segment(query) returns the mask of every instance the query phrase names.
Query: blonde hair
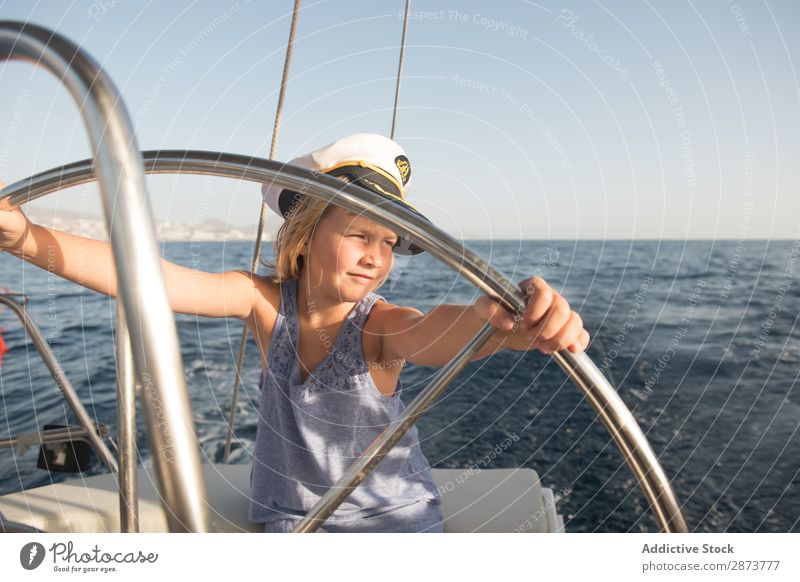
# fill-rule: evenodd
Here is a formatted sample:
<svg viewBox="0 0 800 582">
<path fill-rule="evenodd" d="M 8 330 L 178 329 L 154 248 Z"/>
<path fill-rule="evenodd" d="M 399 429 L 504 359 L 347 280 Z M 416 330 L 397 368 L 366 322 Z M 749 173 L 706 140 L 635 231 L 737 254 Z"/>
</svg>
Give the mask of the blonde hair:
<svg viewBox="0 0 800 582">
<path fill-rule="evenodd" d="M 273 271 L 270 275 L 273 281 L 277 283 L 299 278 L 304 264 L 304 258 L 301 254 L 303 248 L 309 244 L 314 231 L 320 220 L 330 213 L 334 207 L 326 201 L 315 197 L 306 195 L 301 198 L 290 210 L 284 222 L 279 229 L 274 242 L 275 262 L 262 261 L 264 265 Z"/>
</svg>

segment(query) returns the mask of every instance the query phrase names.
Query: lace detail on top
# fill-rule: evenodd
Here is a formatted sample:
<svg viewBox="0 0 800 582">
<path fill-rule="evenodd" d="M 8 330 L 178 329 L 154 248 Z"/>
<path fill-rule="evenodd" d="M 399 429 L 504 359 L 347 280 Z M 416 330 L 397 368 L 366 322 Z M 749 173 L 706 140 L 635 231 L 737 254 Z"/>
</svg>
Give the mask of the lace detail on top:
<svg viewBox="0 0 800 582">
<path fill-rule="evenodd" d="M 347 392 L 360 388 L 369 388 L 369 383 L 372 382 L 368 367 L 364 361 L 362 339 L 363 326 L 374 303 L 384 298 L 372 292 L 352 308 L 341 327 L 338 335 L 329 348 L 327 356 L 310 372 L 305 381 L 301 380 L 299 353 L 300 338 L 297 301 L 297 281 L 288 281 L 281 286 L 282 297 L 285 307 L 282 311 L 294 315 L 285 321 L 281 336 L 276 344 L 270 343 L 270 353 L 275 345 L 275 354 L 268 354 L 268 364 L 271 370 L 278 372 L 289 370 L 289 377 L 294 384 L 304 386 L 303 396 L 307 398 L 323 390 L 330 390 L 338 392 Z M 354 376 L 354 382 L 349 380 L 349 376 Z M 273 355 L 270 362 L 269 355 Z"/>
</svg>

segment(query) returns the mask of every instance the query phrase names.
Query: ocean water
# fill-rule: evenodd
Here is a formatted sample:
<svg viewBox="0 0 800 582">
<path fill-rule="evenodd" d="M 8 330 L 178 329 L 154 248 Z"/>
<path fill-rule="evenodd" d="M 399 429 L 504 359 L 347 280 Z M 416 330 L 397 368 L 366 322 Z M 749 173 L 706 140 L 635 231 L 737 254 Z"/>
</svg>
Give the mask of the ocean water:
<svg viewBox="0 0 800 582">
<path fill-rule="evenodd" d="M 691 530 L 705 532 L 800 532 L 800 396 L 797 385 L 800 356 L 798 265 L 800 246 L 796 241 L 466 241 L 467 245 L 516 282 L 538 273 L 567 298 L 593 335 L 588 353 L 615 386 L 648 437 L 674 487 Z M 552 360 L 539 353 L 504 352 L 470 365 L 419 423 L 422 448 L 433 467 L 473 469 L 531 467 L 556 494 L 569 532 L 658 531 L 646 499 L 595 412 Z M 4 254 L 0 254 L 0 284 L 30 296 L 28 307 L 92 416 L 113 427 L 115 420 L 114 302 Z M 221 462 L 241 325 L 239 321 L 177 315 L 176 320 L 198 434 L 204 457 Z M 0 437 L 30 432 L 49 423 L 74 423 L 72 415 L 17 319 L 6 309 L 0 319 L 8 349 L 0 369 Z M 390 301 L 427 311 L 436 304 L 474 302 L 476 290 L 430 256 L 398 259 L 391 278 L 379 292 Z M 209 271 L 248 268 L 252 243 L 186 243 L 165 243 L 163 256 L 180 264 Z M 248 344 L 242 391 L 238 404 L 234 462 L 245 463 L 255 438 L 260 360 L 252 340 Z M 0 495 L 64 478 L 37 470 L 35 446 L 22 455 L 11 449 L 0 449 Z M 409 366 L 402 372 L 407 403 L 431 380 L 434 369 Z M 139 430 L 141 456 L 148 458 L 146 436 Z M 104 471 L 97 463 L 90 473 Z"/>
</svg>

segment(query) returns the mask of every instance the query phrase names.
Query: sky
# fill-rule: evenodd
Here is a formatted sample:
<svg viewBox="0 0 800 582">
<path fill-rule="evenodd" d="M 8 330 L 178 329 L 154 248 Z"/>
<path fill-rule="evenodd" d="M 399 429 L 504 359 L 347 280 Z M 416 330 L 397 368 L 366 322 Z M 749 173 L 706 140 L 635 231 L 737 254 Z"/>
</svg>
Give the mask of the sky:
<svg viewBox="0 0 800 582">
<path fill-rule="evenodd" d="M 800 233 L 800 85 L 798 77 L 800 2 L 669 1 L 537 3 L 513 0 L 506 2 L 411 2 L 396 138 L 406 151 L 413 167 L 408 199 L 442 229 L 461 239 L 796 239 Z M 141 149 L 190 148 L 268 157 L 293 1 L 138 2 L 119 0 L 85 2 L 0 0 L 1 18 L 31 22 L 52 29 L 78 43 L 104 67 L 123 95 Z M 303 1 L 275 159 L 286 161 L 350 133 L 371 132 L 389 135 L 405 2 Z M 52 167 L 89 157 L 90 151 L 76 104 L 51 74 L 23 62 L 0 63 L 0 180 L 12 182 Z M 256 184 L 214 178 L 158 176 L 147 179 L 155 220 L 194 223 L 214 218 L 239 226 L 256 225 L 261 195 Z M 32 205 L 58 212 L 100 216 L 100 204 L 95 185 L 61 192 Z M 278 218 L 270 214 L 269 229 L 277 228 Z"/>
</svg>

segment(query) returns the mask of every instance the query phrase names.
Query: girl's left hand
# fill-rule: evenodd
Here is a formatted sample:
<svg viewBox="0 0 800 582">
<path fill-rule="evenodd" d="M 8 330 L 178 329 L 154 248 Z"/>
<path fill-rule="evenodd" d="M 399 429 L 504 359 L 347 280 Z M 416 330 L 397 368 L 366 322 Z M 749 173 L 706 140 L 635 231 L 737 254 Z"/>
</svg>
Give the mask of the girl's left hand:
<svg viewBox="0 0 800 582">
<path fill-rule="evenodd" d="M 518 351 L 538 350 L 546 354 L 567 349 L 573 353 L 585 350 L 589 343 L 589 333 L 584 329 L 581 317 L 575 312 L 571 310 L 566 300 L 549 286 L 542 277 L 534 277 L 520 282 L 520 287 L 523 291 L 527 305 L 524 313 L 518 316 L 513 315 L 497 302 L 485 296 L 478 299 L 475 304 L 477 314 L 500 330 L 504 339 L 502 347 Z"/>
</svg>

